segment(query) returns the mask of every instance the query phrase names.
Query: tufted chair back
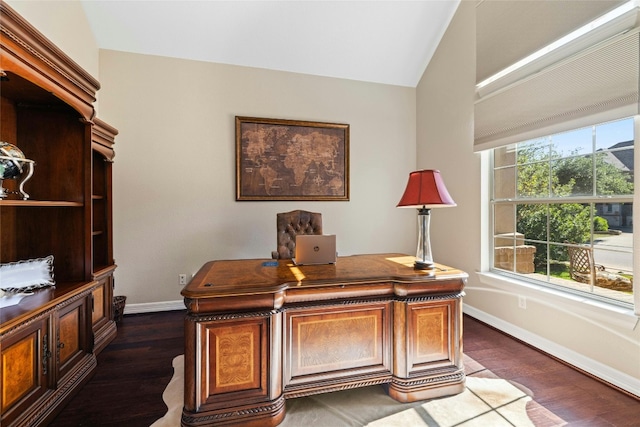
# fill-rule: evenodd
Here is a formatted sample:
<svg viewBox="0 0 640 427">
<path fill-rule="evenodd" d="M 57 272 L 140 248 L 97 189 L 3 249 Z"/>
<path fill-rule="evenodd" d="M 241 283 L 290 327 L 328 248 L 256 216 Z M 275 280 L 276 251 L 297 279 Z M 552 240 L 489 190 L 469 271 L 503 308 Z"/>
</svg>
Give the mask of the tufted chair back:
<svg viewBox="0 0 640 427">
<path fill-rule="evenodd" d="M 295 256 L 295 242 L 296 236 L 300 234 L 311 235 L 320 235 L 323 233 L 322 228 L 322 214 L 300 210 L 295 210 L 290 212 L 282 213 L 277 213 L 277 250 L 272 252 L 272 259 L 290 259 Z"/>
</svg>

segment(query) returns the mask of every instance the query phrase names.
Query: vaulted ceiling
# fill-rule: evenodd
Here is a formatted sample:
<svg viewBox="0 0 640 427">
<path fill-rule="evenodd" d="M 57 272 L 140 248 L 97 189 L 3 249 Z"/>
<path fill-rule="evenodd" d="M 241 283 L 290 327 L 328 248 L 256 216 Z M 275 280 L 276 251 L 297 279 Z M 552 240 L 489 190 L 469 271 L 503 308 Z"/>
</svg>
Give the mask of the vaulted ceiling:
<svg viewBox="0 0 640 427">
<path fill-rule="evenodd" d="M 459 4 L 459 0 L 399 1 L 185 1 L 83 0 L 83 5 L 99 48 L 270 69 L 412 87 L 416 86 L 437 47 Z M 477 80 L 481 80 L 532 52 L 624 2 L 619 0 L 477 0 Z"/>
<path fill-rule="evenodd" d="M 100 48 L 237 65 L 406 86 L 416 85 L 457 7 L 458 1 L 188 1 L 117 1 L 89 0 L 82 3 Z"/>
</svg>

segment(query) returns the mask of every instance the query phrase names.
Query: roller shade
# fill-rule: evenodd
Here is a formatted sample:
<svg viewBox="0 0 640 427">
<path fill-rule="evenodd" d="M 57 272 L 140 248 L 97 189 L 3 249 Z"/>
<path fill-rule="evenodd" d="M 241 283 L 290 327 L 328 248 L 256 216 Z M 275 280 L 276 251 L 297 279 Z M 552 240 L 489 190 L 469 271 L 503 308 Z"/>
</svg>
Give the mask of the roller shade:
<svg viewBox="0 0 640 427">
<path fill-rule="evenodd" d="M 482 96 L 475 104 L 475 152 L 546 135 L 569 130 L 599 122 L 603 122 L 639 114 L 639 86 L 640 36 L 637 28 L 585 50 L 508 86 Z"/>
</svg>

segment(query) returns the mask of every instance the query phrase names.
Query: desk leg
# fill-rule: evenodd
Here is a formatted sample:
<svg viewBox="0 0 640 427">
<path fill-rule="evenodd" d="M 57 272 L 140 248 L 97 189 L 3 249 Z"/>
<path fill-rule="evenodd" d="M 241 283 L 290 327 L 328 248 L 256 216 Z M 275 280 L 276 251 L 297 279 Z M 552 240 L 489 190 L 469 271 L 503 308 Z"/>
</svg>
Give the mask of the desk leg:
<svg viewBox="0 0 640 427">
<path fill-rule="evenodd" d="M 456 394 L 464 391 L 465 378 L 462 357 L 462 323 L 461 302 L 462 294 L 418 298 L 394 302 L 394 361 L 392 382 L 386 386 L 389 396 L 401 402 L 411 402 Z"/>
<path fill-rule="evenodd" d="M 185 402 L 182 418 L 182 426 L 229 426 L 233 425 L 271 427 L 278 425 L 284 419 L 285 402 L 282 392 L 281 338 L 282 316 L 280 312 L 268 312 L 201 316 L 187 316 L 185 323 Z"/>
</svg>

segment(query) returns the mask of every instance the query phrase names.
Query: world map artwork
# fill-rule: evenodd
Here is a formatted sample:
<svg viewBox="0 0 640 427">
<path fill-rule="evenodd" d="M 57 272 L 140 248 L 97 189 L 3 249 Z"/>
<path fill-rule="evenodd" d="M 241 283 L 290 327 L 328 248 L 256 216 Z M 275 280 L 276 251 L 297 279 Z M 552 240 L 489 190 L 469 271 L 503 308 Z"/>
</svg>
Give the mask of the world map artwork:
<svg viewBox="0 0 640 427">
<path fill-rule="evenodd" d="M 286 200 L 309 199 L 309 200 L 348 199 L 348 126 L 340 124 L 338 128 L 287 124 L 244 122 L 239 127 L 239 171 L 240 191 L 239 198 Z"/>
</svg>

